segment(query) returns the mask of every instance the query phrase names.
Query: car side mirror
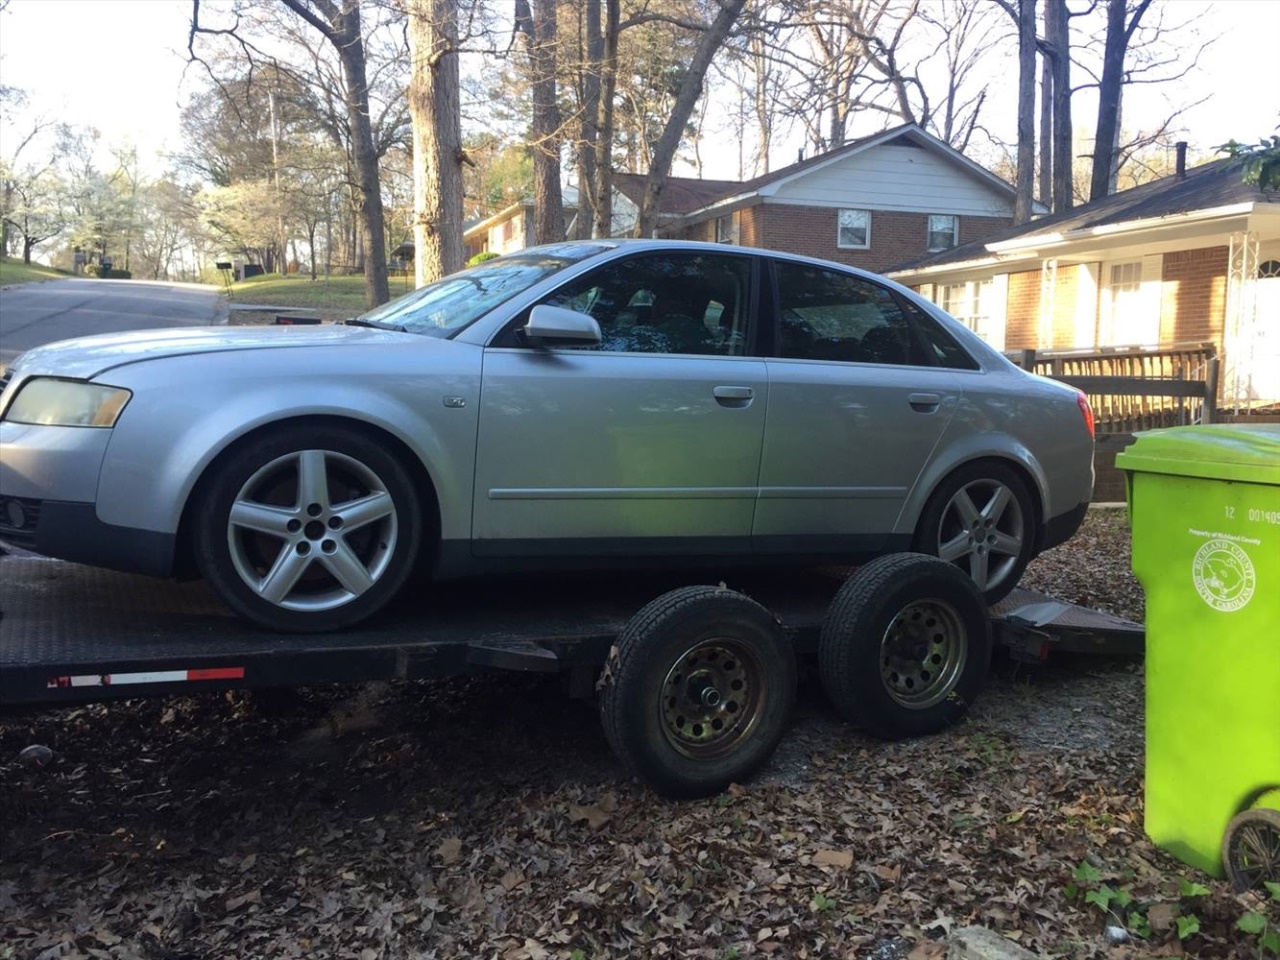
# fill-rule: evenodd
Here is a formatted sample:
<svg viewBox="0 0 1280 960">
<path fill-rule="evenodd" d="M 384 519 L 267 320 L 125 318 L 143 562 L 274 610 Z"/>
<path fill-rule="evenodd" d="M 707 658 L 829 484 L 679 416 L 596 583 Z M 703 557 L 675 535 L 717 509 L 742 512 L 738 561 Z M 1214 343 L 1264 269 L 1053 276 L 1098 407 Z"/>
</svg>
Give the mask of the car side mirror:
<svg viewBox="0 0 1280 960">
<path fill-rule="evenodd" d="M 546 305 L 538 305 L 531 310 L 528 323 L 523 328 L 524 335 L 531 342 L 546 346 L 563 345 L 597 345 L 602 341 L 601 332 L 597 321 L 589 315 L 568 309 Z"/>
</svg>

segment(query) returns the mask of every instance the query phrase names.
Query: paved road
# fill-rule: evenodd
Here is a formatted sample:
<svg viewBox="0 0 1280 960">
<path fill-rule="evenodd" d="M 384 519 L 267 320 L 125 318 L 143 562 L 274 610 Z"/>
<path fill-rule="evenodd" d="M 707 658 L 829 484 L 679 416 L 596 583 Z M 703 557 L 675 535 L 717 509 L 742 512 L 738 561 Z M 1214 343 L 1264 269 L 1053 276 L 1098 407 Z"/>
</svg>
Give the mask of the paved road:
<svg viewBox="0 0 1280 960">
<path fill-rule="evenodd" d="M 110 280 L 69 279 L 9 286 L 0 290 L 0 368 L 22 352 L 41 344 L 74 337 L 147 328 L 210 325 L 222 319 L 217 288 L 203 285 Z"/>
</svg>

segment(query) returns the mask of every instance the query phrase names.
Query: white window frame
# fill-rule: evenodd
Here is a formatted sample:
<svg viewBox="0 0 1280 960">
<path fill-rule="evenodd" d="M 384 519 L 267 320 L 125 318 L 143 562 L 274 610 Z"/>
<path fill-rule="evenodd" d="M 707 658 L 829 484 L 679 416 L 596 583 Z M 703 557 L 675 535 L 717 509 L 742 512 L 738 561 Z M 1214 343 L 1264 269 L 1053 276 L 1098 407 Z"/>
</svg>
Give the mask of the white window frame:
<svg viewBox="0 0 1280 960">
<path fill-rule="evenodd" d="M 1162 256 L 1158 254 L 1102 262 L 1099 290 L 1099 347 L 1132 345 L 1153 346 L 1159 342 Z"/>
<path fill-rule="evenodd" d="M 715 237 L 715 243 L 737 245 L 740 241 L 740 232 L 738 215 L 736 211 L 716 218 L 714 223 Z"/>
<path fill-rule="evenodd" d="M 869 249 L 871 245 L 872 215 L 871 210 L 859 209 L 839 209 L 837 213 L 837 247 L 841 249 Z M 845 218 L 845 214 L 859 214 L 866 220 L 863 226 L 866 235 L 863 243 L 843 243 L 842 231 L 847 227 L 841 221 Z M 855 225 L 849 229 L 858 229 Z"/>
<path fill-rule="evenodd" d="M 959 242 L 959 233 L 960 223 L 958 215 L 929 214 L 926 220 L 926 246 L 928 252 L 940 252 L 951 249 L 957 246 Z M 943 246 L 934 246 L 933 239 L 935 234 L 943 231 L 934 229 L 934 221 L 945 218 L 951 220 L 951 233 L 950 244 Z"/>
</svg>

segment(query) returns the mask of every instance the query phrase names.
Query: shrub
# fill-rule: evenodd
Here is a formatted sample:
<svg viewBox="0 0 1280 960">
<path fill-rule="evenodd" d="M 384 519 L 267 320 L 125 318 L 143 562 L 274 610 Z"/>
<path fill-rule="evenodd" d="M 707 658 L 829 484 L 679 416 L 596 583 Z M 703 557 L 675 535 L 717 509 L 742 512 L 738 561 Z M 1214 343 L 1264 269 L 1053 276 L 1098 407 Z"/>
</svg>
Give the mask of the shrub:
<svg viewBox="0 0 1280 960">
<path fill-rule="evenodd" d="M 489 260 L 497 258 L 499 254 L 493 251 L 483 251 L 470 258 L 467 262 L 467 266 L 475 266 Z"/>
</svg>

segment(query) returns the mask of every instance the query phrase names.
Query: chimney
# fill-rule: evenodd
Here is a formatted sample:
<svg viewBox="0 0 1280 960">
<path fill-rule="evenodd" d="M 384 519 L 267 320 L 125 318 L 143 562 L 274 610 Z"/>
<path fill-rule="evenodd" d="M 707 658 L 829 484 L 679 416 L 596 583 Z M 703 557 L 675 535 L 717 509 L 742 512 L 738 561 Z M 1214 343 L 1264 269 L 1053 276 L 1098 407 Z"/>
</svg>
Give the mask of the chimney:
<svg viewBox="0 0 1280 960">
<path fill-rule="evenodd" d="M 1186 175 L 1186 162 L 1188 145 L 1188 141 L 1179 141 L 1175 143 L 1176 155 L 1176 176 L 1180 179 L 1185 179 Z"/>
</svg>

